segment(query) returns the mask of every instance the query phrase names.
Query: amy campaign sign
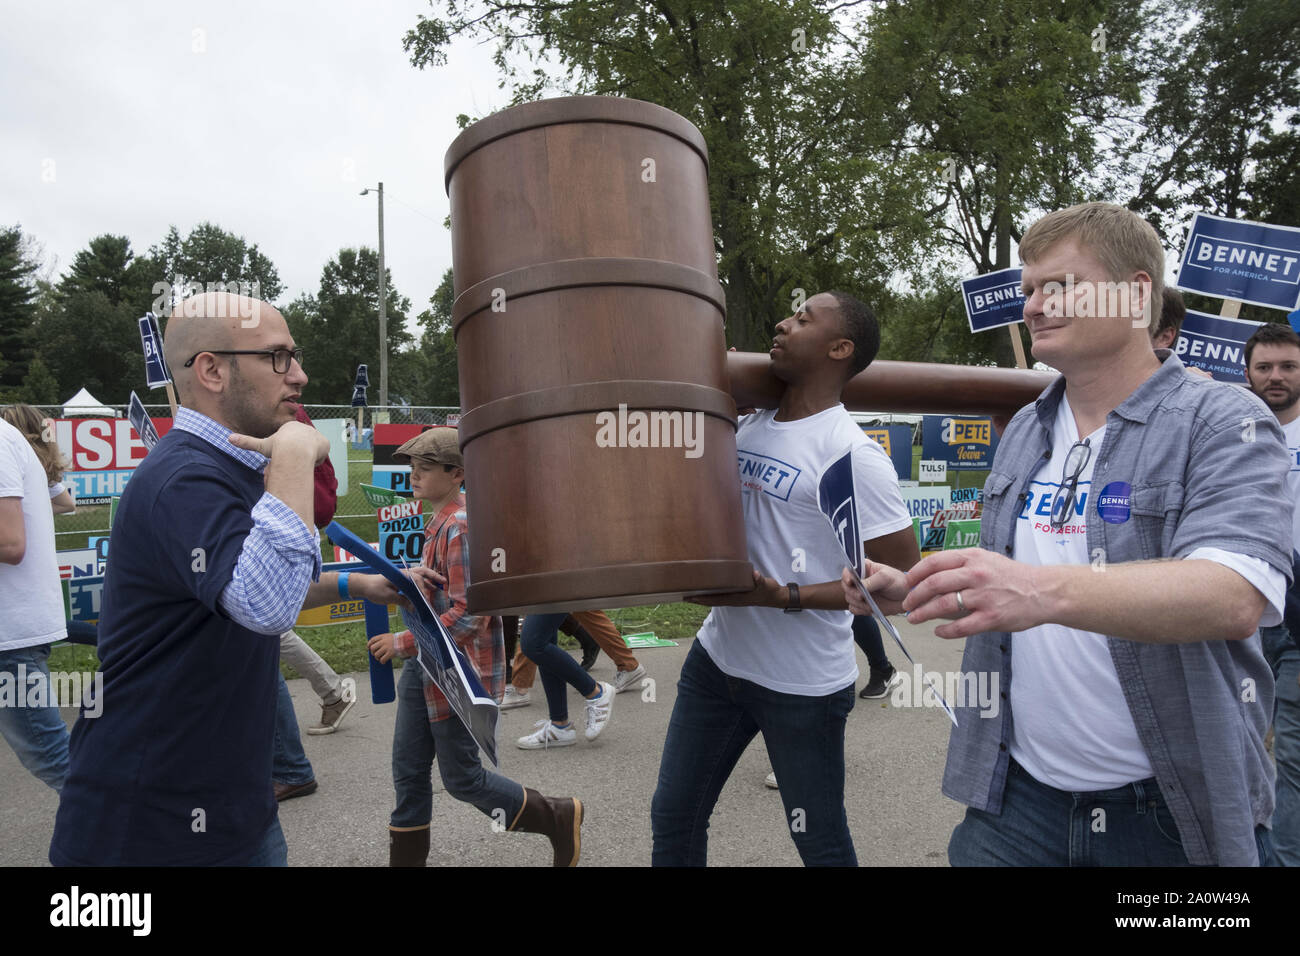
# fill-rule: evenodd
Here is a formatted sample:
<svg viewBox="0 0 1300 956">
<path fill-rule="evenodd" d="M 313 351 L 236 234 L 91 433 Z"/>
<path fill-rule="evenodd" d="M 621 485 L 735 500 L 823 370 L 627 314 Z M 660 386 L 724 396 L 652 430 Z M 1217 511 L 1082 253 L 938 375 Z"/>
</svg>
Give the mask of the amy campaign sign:
<svg viewBox="0 0 1300 956">
<path fill-rule="evenodd" d="M 1264 224 L 1197 213 L 1194 218 L 1179 271 L 1178 288 L 1291 312 L 1300 306 L 1300 228 Z"/>
<path fill-rule="evenodd" d="M 963 298 L 971 331 L 976 332 L 1013 324 L 1022 320 L 1023 316 L 1024 297 L 1021 290 L 1021 268 L 1012 268 L 989 273 L 962 281 Z"/>
<path fill-rule="evenodd" d="M 1201 369 L 1211 374 L 1216 381 L 1246 383 L 1244 345 L 1259 327 L 1259 323 L 1224 317 L 1188 310 L 1175 345 L 1176 353 L 1184 365 Z"/>
<path fill-rule="evenodd" d="M 923 420 L 922 431 L 922 459 L 934 461 L 946 461 L 950 471 L 975 470 L 986 470 L 990 468 L 998 440 L 990 418 L 965 418 L 950 416 L 926 415 Z"/>
</svg>

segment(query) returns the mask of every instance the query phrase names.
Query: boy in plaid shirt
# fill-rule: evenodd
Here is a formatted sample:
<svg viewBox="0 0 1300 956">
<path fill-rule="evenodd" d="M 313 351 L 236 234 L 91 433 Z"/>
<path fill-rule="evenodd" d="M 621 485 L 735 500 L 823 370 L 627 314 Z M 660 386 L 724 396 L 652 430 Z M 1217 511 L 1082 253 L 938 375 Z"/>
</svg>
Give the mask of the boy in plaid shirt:
<svg viewBox="0 0 1300 956">
<path fill-rule="evenodd" d="M 452 796 L 475 807 L 513 831 L 543 833 L 552 841 L 555 866 L 576 866 L 580 852 L 581 802 L 573 798 L 550 798 L 482 767 L 477 743 L 418 663 L 403 666 L 398 688 L 398 706 L 393 747 L 393 774 L 398 803 L 390 819 L 390 866 L 425 866 L 429 848 L 432 811 L 431 768 L 436 755 L 445 789 Z M 427 525 L 423 563 L 446 578 L 446 589 L 425 593 L 443 625 L 465 654 L 485 689 L 500 703 L 504 690 L 505 657 L 501 618 L 470 615 L 465 602 L 469 562 L 464 499 L 459 489 L 465 473 L 456 428 L 432 427 L 401 446 L 393 457 L 397 462 L 411 461 L 413 497 L 430 503 L 432 515 Z M 371 637 L 368 649 L 384 663 L 394 656 L 413 658 L 417 651 L 414 635 L 408 631 Z"/>
</svg>

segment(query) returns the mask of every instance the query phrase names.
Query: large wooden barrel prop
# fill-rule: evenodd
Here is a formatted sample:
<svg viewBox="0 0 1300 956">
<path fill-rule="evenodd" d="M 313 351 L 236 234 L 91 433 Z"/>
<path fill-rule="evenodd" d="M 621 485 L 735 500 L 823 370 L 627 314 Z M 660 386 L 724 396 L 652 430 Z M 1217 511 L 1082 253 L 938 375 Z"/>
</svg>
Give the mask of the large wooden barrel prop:
<svg viewBox="0 0 1300 956">
<path fill-rule="evenodd" d="M 670 602 L 692 593 L 717 593 L 751 588 L 736 463 L 735 408 L 727 387 L 723 291 L 717 281 L 707 182 L 707 150 L 700 132 L 682 117 L 650 103 L 619 98 L 571 97 L 526 104 L 495 114 L 466 129 L 448 149 L 444 166 L 451 211 L 455 297 L 453 320 L 458 355 L 471 567 L 467 602 L 472 613 L 527 613 Z"/>
<path fill-rule="evenodd" d="M 1056 376 L 1052 373 L 1034 370 L 878 360 L 847 382 L 840 396 L 848 411 L 1009 415 L 1035 400 Z M 770 370 L 770 358 L 767 354 L 734 352 L 727 355 L 729 386 L 738 407 L 777 408 L 785 386 Z"/>
</svg>

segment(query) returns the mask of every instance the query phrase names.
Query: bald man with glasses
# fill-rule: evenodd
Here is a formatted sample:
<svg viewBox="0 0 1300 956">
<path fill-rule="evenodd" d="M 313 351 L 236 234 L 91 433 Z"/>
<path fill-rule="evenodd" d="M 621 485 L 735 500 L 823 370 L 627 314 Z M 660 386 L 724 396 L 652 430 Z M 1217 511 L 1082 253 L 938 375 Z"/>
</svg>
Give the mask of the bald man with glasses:
<svg viewBox="0 0 1300 956">
<path fill-rule="evenodd" d="M 378 575 L 321 574 L 319 538 L 313 522 L 314 467 L 329 453 L 328 439 L 295 419 L 307 377 L 283 316 L 267 303 L 223 293 L 210 293 L 182 302 L 168 322 L 164 346 L 181 402 L 171 431 L 158 442 L 133 474 L 118 508 L 104 584 L 98 646 L 104 682 L 97 719 L 83 712 L 71 733 L 69 776 L 62 794 L 49 856 L 54 865 L 286 865 L 287 851 L 272 790 L 272 755 L 279 676 L 279 635 L 290 628 L 301 609 L 352 596 L 387 604 L 397 600 L 396 590 Z"/>
</svg>

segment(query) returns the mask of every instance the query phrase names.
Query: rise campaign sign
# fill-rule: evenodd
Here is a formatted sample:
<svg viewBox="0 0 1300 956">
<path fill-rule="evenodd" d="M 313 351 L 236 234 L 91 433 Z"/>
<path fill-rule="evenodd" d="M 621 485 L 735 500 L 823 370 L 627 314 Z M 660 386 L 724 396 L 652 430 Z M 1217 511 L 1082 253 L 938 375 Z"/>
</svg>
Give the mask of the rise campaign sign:
<svg viewBox="0 0 1300 956">
<path fill-rule="evenodd" d="M 1175 346 L 1176 353 L 1184 365 L 1201 369 L 1211 374 L 1215 380 L 1245 384 L 1245 344 L 1260 327 L 1260 323 L 1219 316 L 1188 310 Z"/>
<path fill-rule="evenodd" d="M 1300 228 L 1229 219 L 1198 212 L 1194 217 L 1178 275 L 1178 288 L 1290 312 L 1300 307 Z"/>
<path fill-rule="evenodd" d="M 81 504 L 107 504 L 112 497 L 121 495 L 127 481 L 147 451 L 129 419 L 76 418 L 54 420 L 55 440 L 62 454 L 70 463 L 70 468 L 63 481 Z M 158 436 L 165 435 L 171 428 L 172 418 L 149 418 Z"/>
<path fill-rule="evenodd" d="M 1014 324 L 1021 321 L 1023 317 L 1024 298 L 1021 288 L 1021 268 L 1010 268 L 962 280 L 963 298 L 971 331 L 978 332 Z"/>
<path fill-rule="evenodd" d="M 922 458 L 931 461 L 946 461 L 949 471 L 989 470 L 998 442 L 991 418 L 966 418 L 950 416 L 925 415 L 922 427 Z"/>
</svg>

